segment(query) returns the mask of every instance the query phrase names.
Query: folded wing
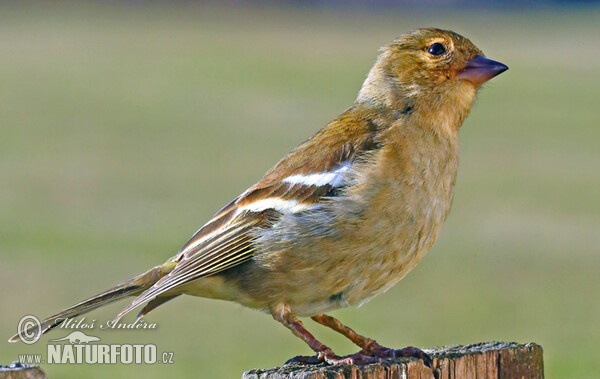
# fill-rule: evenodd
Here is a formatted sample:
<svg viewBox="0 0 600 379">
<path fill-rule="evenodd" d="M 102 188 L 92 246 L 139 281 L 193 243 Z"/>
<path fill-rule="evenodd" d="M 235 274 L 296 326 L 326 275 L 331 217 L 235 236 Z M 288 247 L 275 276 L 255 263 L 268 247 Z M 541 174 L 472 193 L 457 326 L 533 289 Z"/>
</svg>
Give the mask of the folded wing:
<svg viewBox="0 0 600 379">
<path fill-rule="evenodd" d="M 338 119 L 298 147 L 284 158 L 265 175 L 263 179 L 221 210 L 190 239 L 172 260 L 176 264 L 173 270 L 140 295 L 117 316 L 117 320 L 133 309 L 160 296 L 174 296 L 164 293 L 179 286 L 202 277 L 213 275 L 238 265 L 252 258 L 258 246 L 254 243 L 256 228 L 269 228 L 281 215 L 306 211 L 325 199 L 337 196 L 340 190 L 346 185 L 355 163 L 368 152 L 378 149 L 374 124 L 368 120 L 358 120 Z M 344 122 L 345 129 L 333 124 Z"/>
</svg>

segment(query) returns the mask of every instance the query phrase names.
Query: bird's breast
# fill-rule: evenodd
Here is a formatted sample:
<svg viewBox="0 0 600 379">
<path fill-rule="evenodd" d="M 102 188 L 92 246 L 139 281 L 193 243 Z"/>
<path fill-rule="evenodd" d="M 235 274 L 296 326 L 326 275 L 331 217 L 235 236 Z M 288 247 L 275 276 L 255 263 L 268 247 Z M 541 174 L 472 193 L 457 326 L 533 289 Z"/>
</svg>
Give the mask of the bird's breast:
<svg viewBox="0 0 600 379">
<path fill-rule="evenodd" d="M 435 136 L 430 136 L 409 147 L 405 139 L 383 151 L 367 177 L 370 184 L 365 187 L 365 198 L 370 199 L 366 203 L 360 230 L 355 230 L 350 238 L 354 240 L 355 249 L 351 249 L 357 255 L 354 265 L 350 270 L 358 280 L 349 288 L 346 298 L 352 303 L 358 303 L 389 288 L 403 277 L 415 266 L 434 243 L 449 212 L 452 201 L 458 161 L 458 149 L 454 140 L 441 141 Z"/>
</svg>

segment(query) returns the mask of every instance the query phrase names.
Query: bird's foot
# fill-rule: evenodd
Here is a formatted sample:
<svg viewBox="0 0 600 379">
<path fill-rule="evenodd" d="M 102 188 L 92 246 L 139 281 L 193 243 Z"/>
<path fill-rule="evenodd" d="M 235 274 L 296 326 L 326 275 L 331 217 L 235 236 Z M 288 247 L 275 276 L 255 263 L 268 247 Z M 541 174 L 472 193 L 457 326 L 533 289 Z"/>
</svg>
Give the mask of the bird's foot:
<svg viewBox="0 0 600 379">
<path fill-rule="evenodd" d="M 402 349 L 393 349 L 382 346 L 378 344 L 367 351 L 363 350 L 360 353 L 370 356 L 385 359 L 393 359 L 397 358 L 406 357 L 421 359 L 427 367 L 431 367 L 432 364 L 432 360 L 430 356 L 422 350 L 415 347 L 409 346 Z"/>
<path fill-rule="evenodd" d="M 321 353 L 314 356 L 297 356 L 287 361 L 286 364 L 291 363 L 313 364 L 326 363 L 330 365 L 364 365 L 381 362 L 382 360 L 380 357 L 368 355 L 361 352 L 345 356 L 338 356 L 331 352 Z"/>
<path fill-rule="evenodd" d="M 397 358 L 406 357 L 421 359 L 427 367 L 432 367 L 432 358 L 420 349 L 411 346 L 401 349 L 392 349 L 377 345 L 367 351 L 363 350 L 357 353 L 344 356 L 339 356 L 330 351 L 320 353 L 314 356 L 297 356 L 287 361 L 286 363 L 318 364 L 324 362 L 330 365 L 359 365 L 359 366 L 393 360 Z"/>
<path fill-rule="evenodd" d="M 378 363 L 383 360 L 379 357 L 364 354 L 362 351 L 357 353 L 345 356 L 329 355 L 322 356 L 324 361 L 331 365 L 356 365 L 360 366 L 369 364 L 374 363 Z"/>
<path fill-rule="evenodd" d="M 318 364 L 324 361 L 322 360 L 324 359 L 320 359 L 318 355 L 313 355 L 315 356 L 296 356 L 286 361 L 285 364 L 295 363 L 308 364 Z"/>
</svg>

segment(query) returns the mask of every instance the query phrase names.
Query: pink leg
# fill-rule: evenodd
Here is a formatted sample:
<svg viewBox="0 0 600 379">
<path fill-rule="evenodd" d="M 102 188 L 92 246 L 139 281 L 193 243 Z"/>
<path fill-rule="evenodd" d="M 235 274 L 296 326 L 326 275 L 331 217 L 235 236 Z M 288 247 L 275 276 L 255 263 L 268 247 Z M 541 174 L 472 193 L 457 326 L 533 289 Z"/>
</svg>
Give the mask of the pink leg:
<svg viewBox="0 0 600 379">
<path fill-rule="evenodd" d="M 299 356 L 294 358 L 289 361 L 308 363 L 317 363 L 323 360 L 332 365 L 349 364 L 366 364 L 380 361 L 378 357 L 367 356 L 363 354 L 357 354 L 341 357 L 335 355 L 331 349 L 319 341 L 309 332 L 305 329 L 302 323 L 290 310 L 288 306 L 284 305 L 280 305 L 276 309 L 272 310 L 272 314 L 275 319 L 291 330 L 293 334 L 300 338 L 309 345 L 309 347 L 317 353 L 317 357 L 307 357 Z"/>
<path fill-rule="evenodd" d="M 363 351 L 367 353 L 381 347 L 376 341 L 370 338 L 362 336 L 357 333 L 352 329 L 342 324 L 340 321 L 333 317 L 329 316 L 325 314 L 310 317 L 316 322 L 320 324 L 328 327 L 340 333 L 349 339 L 355 344 L 360 347 Z"/>
<path fill-rule="evenodd" d="M 290 310 L 288 306 L 284 305 L 280 305 L 276 309 L 272 311 L 273 318 L 278 321 L 291 330 L 293 334 L 300 338 L 311 347 L 310 348 L 320 355 L 332 355 L 333 351 L 328 347 L 319 341 L 309 332 L 305 329 L 302 323 Z"/>
<path fill-rule="evenodd" d="M 412 357 L 422 359 L 427 366 L 431 366 L 432 360 L 426 353 L 419 349 L 411 346 L 397 350 L 384 347 L 372 339 L 358 334 L 352 329 L 342 324 L 340 321 L 333 317 L 323 314 L 311 317 L 315 322 L 328 327 L 340 333 L 349 339 L 363 350 L 356 354 L 360 354 L 372 357 L 387 358 Z"/>
</svg>

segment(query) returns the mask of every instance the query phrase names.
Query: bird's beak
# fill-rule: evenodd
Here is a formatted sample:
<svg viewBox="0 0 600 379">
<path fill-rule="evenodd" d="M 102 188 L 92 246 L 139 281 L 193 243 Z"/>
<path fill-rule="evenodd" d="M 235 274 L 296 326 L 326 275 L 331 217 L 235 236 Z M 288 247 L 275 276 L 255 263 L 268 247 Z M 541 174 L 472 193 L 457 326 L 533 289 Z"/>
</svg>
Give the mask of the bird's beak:
<svg viewBox="0 0 600 379">
<path fill-rule="evenodd" d="M 470 81 L 478 87 L 482 84 L 494 77 L 509 69 L 507 66 L 501 63 L 484 57 L 479 55 L 477 55 L 467 62 L 464 67 L 457 76 L 457 78 Z"/>
</svg>

